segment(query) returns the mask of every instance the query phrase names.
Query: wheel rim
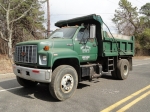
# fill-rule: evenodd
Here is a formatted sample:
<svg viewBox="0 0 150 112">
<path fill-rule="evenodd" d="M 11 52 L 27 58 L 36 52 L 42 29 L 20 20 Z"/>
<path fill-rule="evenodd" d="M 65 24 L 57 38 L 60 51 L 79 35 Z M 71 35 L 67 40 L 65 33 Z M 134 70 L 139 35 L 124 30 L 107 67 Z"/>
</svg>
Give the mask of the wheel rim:
<svg viewBox="0 0 150 112">
<path fill-rule="evenodd" d="M 67 74 L 65 75 L 64 75 L 61 81 L 61 90 L 65 93 L 67 93 L 71 91 L 73 87 L 74 81 L 73 77 L 71 76 L 73 75 Z"/>
<path fill-rule="evenodd" d="M 128 66 L 126 65 L 124 65 L 124 75 L 126 76 L 128 73 Z"/>
</svg>

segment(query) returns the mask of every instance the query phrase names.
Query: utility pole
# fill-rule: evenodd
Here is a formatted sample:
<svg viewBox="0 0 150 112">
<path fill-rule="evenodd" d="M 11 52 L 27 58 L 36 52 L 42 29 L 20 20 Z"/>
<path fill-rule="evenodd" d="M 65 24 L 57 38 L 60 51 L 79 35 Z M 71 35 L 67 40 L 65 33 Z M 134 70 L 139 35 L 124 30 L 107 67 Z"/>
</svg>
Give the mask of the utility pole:
<svg viewBox="0 0 150 112">
<path fill-rule="evenodd" d="M 49 36 L 50 32 L 50 9 L 49 0 L 47 0 L 47 36 Z"/>
</svg>

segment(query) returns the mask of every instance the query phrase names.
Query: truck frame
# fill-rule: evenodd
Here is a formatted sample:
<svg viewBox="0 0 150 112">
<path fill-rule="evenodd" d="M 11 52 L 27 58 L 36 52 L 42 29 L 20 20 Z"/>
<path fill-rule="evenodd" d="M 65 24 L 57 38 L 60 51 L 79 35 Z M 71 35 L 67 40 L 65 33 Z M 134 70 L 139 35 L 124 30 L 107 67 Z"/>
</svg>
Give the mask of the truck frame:
<svg viewBox="0 0 150 112">
<path fill-rule="evenodd" d="M 37 85 L 37 83 L 42 83 L 49 84 L 49 90 L 52 96 L 56 99 L 61 101 L 70 98 L 76 90 L 78 83 L 84 80 L 88 80 L 90 81 L 94 78 L 100 78 L 103 72 L 111 72 L 113 78 L 123 80 L 127 78 L 131 69 L 132 71 L 132 58 L 134 55 L 134 36 L 129 36 L 115 35 L 115 37 L 110 33 L 103 31 L 103 25 L 104 23 L 102 19 L 99 15 L 91 14 L 93 15 L 89 15 L 72 19 L 59 21 L 54 25 L 60 28 L 53 32 L 48 38 L 48 39 L 32 41 L 21 42 L 17 44 L 15 49 L 13 70 L 17 77 L 19 84 L 25 87 L 33 87 Z"/>
</svg>

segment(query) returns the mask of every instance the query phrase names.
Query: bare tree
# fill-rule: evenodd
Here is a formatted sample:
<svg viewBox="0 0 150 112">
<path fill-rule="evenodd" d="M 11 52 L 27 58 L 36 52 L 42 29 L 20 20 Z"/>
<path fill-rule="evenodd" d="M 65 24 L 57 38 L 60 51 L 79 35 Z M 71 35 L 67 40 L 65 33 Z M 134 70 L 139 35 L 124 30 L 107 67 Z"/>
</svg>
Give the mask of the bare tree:
<svg viewBox="0 0 150 112">
<path fill-rule="evenodd" d="M 0 26 L 1 24 L 0 33 L 0 38 L 4 40 L 6 43 L 7 41 L 8 47 L 8 55 L 11 59 L 12 55 L 12 36 L 14 27 L 14 23 L 21 19 L 22 18 L 32 9 L 33 4 L 33 2 L 27 10 L 17 17 L 10 12 L 12 12 L 16 10 L 16 9 L 19 10 L 19 6 L 25 1 L 23 0 L 19 3 L 15 5 L 13 4 L 15 3 L 10 0 L 6 1 L 8 2 L 7 5 L 0 3 L 0 8 L 3 9 L 4 13 L 5 12 L 4 16 L 0 17 L 0 18 L 4 18 L 2 19 L 0 19 Z"/>
</svg>

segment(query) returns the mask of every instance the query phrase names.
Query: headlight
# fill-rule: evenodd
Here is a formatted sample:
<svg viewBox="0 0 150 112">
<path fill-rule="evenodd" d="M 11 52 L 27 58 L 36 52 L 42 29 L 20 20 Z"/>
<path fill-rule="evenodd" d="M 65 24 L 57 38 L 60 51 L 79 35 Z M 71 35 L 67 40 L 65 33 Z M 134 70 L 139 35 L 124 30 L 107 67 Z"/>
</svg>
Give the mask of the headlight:
<svg viewBox="0 0 150 112">
<path fill-rule="evenodd" d="M 47 56 L 42 56 L 42 60 L 45 61 L 47 61 Z"/>
<path fill-rule="evenodd" d="M 39 55 L 39 64 L 42 65 L 47 65 L 47 56 L 45 55 Z"/>
</svg>

